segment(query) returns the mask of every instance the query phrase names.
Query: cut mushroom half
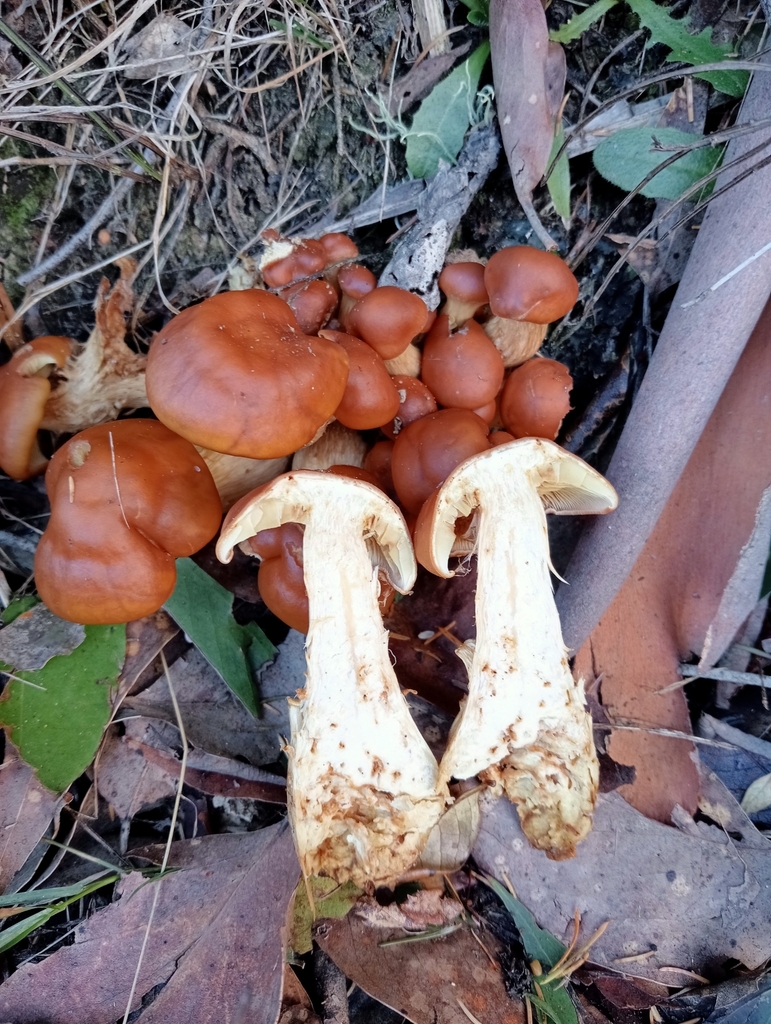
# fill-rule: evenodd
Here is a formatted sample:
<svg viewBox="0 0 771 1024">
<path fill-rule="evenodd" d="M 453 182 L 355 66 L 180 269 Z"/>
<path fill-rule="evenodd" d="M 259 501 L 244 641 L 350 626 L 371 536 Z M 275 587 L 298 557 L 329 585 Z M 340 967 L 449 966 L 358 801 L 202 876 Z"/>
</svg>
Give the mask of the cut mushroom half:
<svg viewBox="0 0 771 1024">
<path fill-rule="evenodd" d="M 524 831 L 533 846 L 545 851 L 552 860 L 572 857 L 576 844 L 589 832 L 598 783 L 598 767 L 590 717 L 584 706 L 583 682 L 572 678 L 552 590 L 546 514 L 605 514 L 616 507 L 618 497 L 610 483 L 581 460 L 547 440 L 527 438 L 501 445 L 471 458 L 455 469 L 421 511 L 414 539 L 419 562 L 439 576 L 453 576 L 447 562 L 456 541 L 456 520 L 472 517 L 478 564 L 476 607 L 477 637 L 459 651 L 469 671 L 469 695 L 453 728 L 440 769 L 440 782 L 479 775 L 516 803 Z"/>
<path fill-rule="evenodd" d="M 409 534 L 399 509 L 377 488 L 346 477 L 298 470 L 284 475 L 235 505 L 225 520 L 216 553 L 222 562 L 230 561 L 235 546 L 259 532 L 292 522 L 305 525 L 303 553 L 305 583 L 309 602 L 306 685 L 290 705 L 291 742 L 289 746 L 288 807 L 301 866 L 306 875 L 328 875 L 340 882 L 351 880 L 359 886 L 390 884 L 411 867 L 450 799 L 446 785 L 439 783 L 437 763 L 413 721 L 391 665 L 386 634 L 378 607 L 379 575 L 383 571 L 396 590 L 406 594 L 414 583 L 416 567 Z"/>
</svg>

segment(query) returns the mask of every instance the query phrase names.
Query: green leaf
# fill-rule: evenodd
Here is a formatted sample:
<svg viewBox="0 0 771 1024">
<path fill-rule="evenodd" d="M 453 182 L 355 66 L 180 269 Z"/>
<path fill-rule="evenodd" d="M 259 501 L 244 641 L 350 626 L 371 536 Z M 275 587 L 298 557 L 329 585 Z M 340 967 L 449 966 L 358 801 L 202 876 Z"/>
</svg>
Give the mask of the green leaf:
<svg viewBox="0 0 771 1024">
<path fill-rule="evenodd" d="M 116 872 L 93 880 L 94 875 L 66 889 L 73 891 L 69 898 L 56 901 L 51 905 L 3 929 L 0 933 L 0 953 L 4 952 L 21 941 L 33 931 L 44 924 L 57 914 L 73 903 L 107 885 L 115 882 L 120 876 Z M 33 894 L 15 894 L 17 901 L 20 896 L 28 896 Z M 57 891 L 52 889 L 47 891 L 52 892 Z M 46 891 L 42 889 L 41 894 Z"/>
<path fill-rule="evenodd" d="M 565 220 L 569 220 L 571 214 L 570 197 L 570 171 L 567 150 L 563 150 L 555 164 L 546 182 L 548 190 L 557 214 Z M 564 144 L 564 128 L 560 119 L 549 159 L 549 165 Z"/>
<path fill-rule="evenodd" d="M 341 918 L 345 916 L 364 892 L 351 882 L 340 884 L 331 879 L 317 876 L 311 876 L 299 882 L 295 892 L 290 928 L 289 945 L 294 952 L 300 955 L 310 952 L 312 948 L 311 930 L 314 920 L 322 918 Z M 308 898 L 308 887 L 312 893 L 315 910 L 315 918 Z"/>
<path fill-rule="evenodd" d="M 594 165 L 600 174 L 613 184 L 630 192 L 652 171 L 672 155 L 677 146 L 688 147 L 698 140 L 696 136 L 671 128 L 640 127 L 622 130 L 603 140 L 593 153 Z M 652 198 L 677 199 L 685 190 L 714 169 L 722 154 L 722 146 L 685 150 L 683 156 L 657 174 L 642 190 L 642 195 Z"/>
<path fill-rule="evenodd" d="M 255 717 L 260 713 L 252 674 L 258 667 L 276 655 L 275 648 L 256 625 L 252 623 L 245 627 L 238 625 L 232 615 L 233 595 L 218 583 L 188 557 L 176 560 L 177 574 L 177 586 L 164 607 L 244 705 Z"/>
<path fill-rule="evenodd" d="M 530 960 L 539 960 L 546 974 L 562 958 L 566 951 L 566 947 L 548 931 L 538 926 L 531 912 L 500 883 L 489 876 L 485 881 L 499 897 L 519 930 L 526 953 Z M 577 1014 L 567 989 L 558 981 L 545 985 L 536 977 L 543 994 L 543 1002 L 539 1001 L 537 996 L 528 997 L 556 1024 L 578 1024 Z"/>
<path fill-rule="evenodd" d="M 119 875 L 113 869 L 109 871 L 103 870 L 70 885 L 44 888 L 26 892 L 16 892 L 0 896 L 0 908 L 23 907 L 31 909 L 35 907 L 47 906 L 52 903 L 70 897 L 80 898 L 84 893 L 84 887 L 90 886 L 92 882 L 101 879 L 100 886 L 118 879 Z M 105 879 L 106 874 L 112 875 L 109 879 Z"/>
<path fill-rule="evenodd" d="M 23 597 L 15 599 L 0 613 L 0 620 L 5 625 L 9 625 L 22 614 L 38 604 L 41 600 L 36 596 L 32 595 L 28 595 Z"/>
<path fill-rule="evenodd" d="M 565 44 L 576 40 L 593 24 L 601 18 L 610 8 L 614 6 L 617 0 L 597 0 L 593 4 L 574 16 L 567 22 L 549 33 L 549 39 L 554 42 Z"/>
<path fill-rule="evenodd" d="M 57 792 L 63 792 L 91 763 L 110 715 L 109 687 L 115 684 L 125 657 L 126 641 L 125 624 L 106 626 L 85 626 L 86 638 L 71 654 L 53 657 L 41 670 L 21 672 L 9 679 L 0 708 L 0 724 L 12 729 L 12 738 L 23 759 L 35 769 L 42 784 Z"/>
<path fill-rule="evenodd" d="M 688 18 L 674 20 L 667 10 L 651 0 L 626 0 L 630 7 L 638 16 L 642 25 L 651 32 L 651 43 L 660 43 L 672 49 L 666 61 L 682 62 L 696 65 L 723 61 L 730 51 L 729 47 L 714 44 L 711 39 L 711 30 L 705 27 L 700 34 L 691 34 L 688 30 Z M 720 91 L 734 97 L 743 97 L 749 80 L 749 72 L 728 70 L 699 74 L 695 76 L 707 81 Z"/>
<path fill-rule="evenodd" d="M 467 17 L 468 21 L 473 25 L 480 27 L 489 26 L 489 0 L 461 0 L 469 10 Z"/>
<path fill-rule="evenodd" d="M 429 177 L 437 172 L 440 159 L 453 165 L 463 144 L 464 138 L 472 120 L 479 79 L 490 52 L 490 44 L 486 41 L 474 51 L 471 56 L 434 87 L 416 113 L 406 138 L 406 161 L 411 174 L 416 178 Z"/>
</svg>

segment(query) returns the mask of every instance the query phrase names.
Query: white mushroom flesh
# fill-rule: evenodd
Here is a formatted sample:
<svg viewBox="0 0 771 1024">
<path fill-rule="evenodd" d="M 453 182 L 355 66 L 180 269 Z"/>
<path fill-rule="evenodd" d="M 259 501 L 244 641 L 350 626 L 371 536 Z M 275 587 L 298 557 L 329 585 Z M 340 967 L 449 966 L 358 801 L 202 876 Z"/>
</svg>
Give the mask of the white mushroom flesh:
<svg viewBox="0 0 771 1024">
<path fill-rule="evenodd" d="M 444 571 L 453 544 L 455 519 L 475 512 L 478 562 L 476 602 L 477 638 L 461 655 L 469 670 L 469 695 L 451 733 L 450 743 L 441 764 L 441 779 L 467 778 L 477 774 L 502 789 L 516 804 L 529 841 L 556 859 L 572 856 L 576 843 L 589 832 L 598 783 L 598 767 L 590 718 L 584 707 L 583 682 L 572 679 L 552 591 L 545 506 L 558 514 L 608 511 L 615 506 L 615 491 L 602 477 L 579 460 L 546 440 L 526 439 L 501 446 L 467 461 L 451 474 L 441 489 L 434 520 L 433 561 Z"/>
<path fill-rule="evenodd" d="M 216 550 L 221 560 L 228 561 L 234 546 L 259 531 L 290 521 L 305 524 L 303 555 L 310 621 L 306 648 L 308 681 L 290 706 L 291 742 L 289 746 L 288 807 L 302 869 L 306 875 L 321 874 L 360 885 L 392 883 L 418 859 L 428 835 L 450 800 L 446 786 L 439 783 L 437 763 L 412 720 L 389 658 L 388 639 L 378 607 L 378 561 L 398 591 L 407 592 L 415 580 L 415 566 L 409 534 L 397 507 L 374 486 L 339 476 L 299 471 L 281 476 L 226 524 Z"/>
</svg>

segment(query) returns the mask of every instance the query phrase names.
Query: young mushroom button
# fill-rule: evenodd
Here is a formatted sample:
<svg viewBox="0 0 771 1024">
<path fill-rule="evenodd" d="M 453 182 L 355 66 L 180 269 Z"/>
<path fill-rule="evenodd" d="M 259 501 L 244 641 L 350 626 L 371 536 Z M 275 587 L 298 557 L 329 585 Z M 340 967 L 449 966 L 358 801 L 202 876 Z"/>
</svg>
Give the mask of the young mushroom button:
<svg viewBox="0 0 771 1024">
<path fill-rule="evenodd" d="M 260 531 L 296 521 L 305 525 L 303 556 L 309 607 L 306 686 L 290 704 L 291 742 L 289 746 L 288 809 L 303 874 L 321 874 L 360 885 L 392 883 L 416 861 L 430 832 L 449 800 L 446 784 L 438 784 L 436 762 L 410 715 L 390 661 L 387 638 L 378 607 L 378 570 L 384 571 L 396 589 L 405 594 L 414 583 L 416 568 L 409 534 L 399 510 L 382 492 L 366 483 L 331 474 L 297 471 L 279 477 L 254 496 L 247 496 L 228 513 L 217 547 L 218 558 L 227 563 L 235 546 Z"/>
<path fill-rule="evenodd" d="M 466 643 L 462 656 L 469 672 L 469 696 L 453 728 L 440 769 L 442 780 L 480 775 L 516 803 L 524 831 L 531 843 L 555 860 L 573 856 L 576 844 L 589 832 L 599 779 L 591 719 L 584 707 L 583 683 L 571 676 L 551 587 L 546 511 L 561 515 L 611 512 L 618 499 L 612 485 L 582 461 L 547 440 L 525 439 L 498 446 L 465 462 L 456 469 L 422 509 L 414 535 L 419 562 L 439 576 L 453 576 L 447 561 L 456 539 L 455 524 L 459 518 L 475 517 L 467 536 L 474 537 L 479 562 L 475 609 L 477 641 Z"/>
</svg>

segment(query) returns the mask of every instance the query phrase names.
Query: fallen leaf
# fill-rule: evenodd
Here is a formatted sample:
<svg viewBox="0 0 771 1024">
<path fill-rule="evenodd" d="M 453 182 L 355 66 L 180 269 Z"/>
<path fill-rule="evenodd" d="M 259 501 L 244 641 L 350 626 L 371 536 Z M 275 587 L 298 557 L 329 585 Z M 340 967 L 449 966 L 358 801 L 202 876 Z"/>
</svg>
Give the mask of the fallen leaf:
<svg viewBox="0 0 771 1024">
<path fill-rule="evenodd" d="M 332 919 L 344 917 L 362 896 L 364 892 L 351 882 L 340 884 L 331 879 L 317 876 L 309 876 L 298 884 L 293 902 L 289 936 L 289 946 L 296 954 L 303 955 L 313 950 L 312 929 L 315 920 L 323 918 Z M 313 910 L 309 901 L 309 889 L 313 900 Z"/>
<path fill-rule="evenodd" d="M 611 516 L 598 518 L 587 526 L 565 575 L 571 585 L 559 589 L 557 597 L 566 644 L 576 651 L 600 620 L 631 570 L 660 517 L 765 306 L 771 284 L 771 254 L 757 256 L 771 237 L 771 166 L 761 167 L 709 203 L 687 266 L 649 366 L 606 474 L 619 492 L 619 509 Z M 762 119 L 771 105 L 771 75 L 754 76 L 738 118 L 740 124 Z M 726 164 L 771 138 L 767 128 L 731 142 L 726 155 Z M 717 187 L 727 185 L 735 171 L 721 173 Z"/>
<path fill-rule="evenodd" d="M 4 759 L 0 771 L 0 891 L 6 891 L 13 878 L 22 867 L 53 821 L 55 826 L 61 799 L 40 783 L 31 767 L 22 761 L 13 745 L 6 738 Z"/>
<path fill-rule="evenodd" d="M 415 868 L 446 873 L 452 873 L 461 869 L 469 857 L 477 836 L 480 822 L 479 803 L 479 789 L 474 789 L 460 796 L 448 809 L 430 832 Z"/>
<path fill-rule="evenodd" d="M 625 191 L 632 191 L 652 172 L 681 149 L 683 154 L 679 159 L 660 170 L 641 190 L 641 194 L 648 197 L 675 200 L 692 185 L 712 171 L 722 156 L 723 146 L 690 148 L 696 140 L 692 134 L 674 128 L 656 127 L 622 129 L 601 142 L 594 150 L 593 159 L 596 170 L 608 181 Z"/>
<path fill-rule="evenodd" d="M 283 823 L 254 833 L 211 837 L 173 843 L 169 866 L 177 869 L 159 881 L 147 882 L 138 872 L 125 877 L 118 886 L 116 901 L 77 926 L 74 944 L 60 949 L 38 964 L 26 963 L 0 987 L 0 1016 L 17 1024 L 34 1024 L 44 1018 L 49 1024 L 111 1024 L 124 1013 L 155 898 L 157 902 L 131 1008 L 137 1010 L 148 991 L 165 985 L 139 1016 L 143 1024 L 221 1024 L 225 1020 L 249 1019 L 250 1024 L 275 1024 L 280 1006 L 283 969 L 282 927 L 299 872 L 288 826 Z M 162 847 L 145 851 L 160 860 Z"/>
<path fill-rule="evenodd" d="M 42 669 L 32 672 L 15 673 L 8 681 L 0 705 L 0 723 L 11 730 L 11 735 L 24 760 L 34 768 L 42 784 L 57 792 L 63 792 L 91 763 L 110 715 L 109 685 L 115 683 L 125 656 L 125 624 L 113 626 L 87 626 L 85 640 L 70 654 L 53 657 Z"/>
<path fill-rule="evenodd" d="M 12 622 L 0 631 L 0 662 L 8 665 L 15 671 L 39 670 L 54 656 L 69 654 L 85 640 L 85 627 L 59 618 L 42 603 L 35 606 L 17 616 Z"/>
<path fill-rule="evenodd" d="M 304 636 L 290 632 L 288 639 L 281 645 L 276 662 L 262 671 L 259 683 L 261 698 L 261 717 L 255 719 L 198 650 L 193 649 L 169 666 L 168 670 L 179 704 L 180 712 L 189 741 L 200 749 L 220 756 L 244 758 L 254 765 L 267 764 L 276 760 L 280 753 L 282 742 L 280 737 L 289 735 L 287 698 L 303 685 L 305 668 Z M 124 707 L 144 716 L 164 719 L 174 724 L 176 718 L 166 679 L 162 677 L 141 693 L 126 699 Z"/>
<path fill-rule="evenodd" d="M 139 745 L 154 725 L 152 720 L 132 718 L 118 726 L 111 727 L 100 749 L 95 765 L 95 779 L 100 794 L 109 803 L 121 821 L 129 822 L 138 812 L 155 804 L 176 792 L 179 779 L 179 767 L 175 774 L 169 770 L 169 766 L 160 766 L 145 758 Z M 121 736 L 120 728 L 126 732 Z"/>
<path fill-rule="evenodd" d="M 508 160 L 517 197 L 541 242 L 549 249 L 557 247 L 541 225 L 532 203 L 532 194 L 542 178 L 547 166 L 555 134 L 554 114 L 551 107 L 549 93 L 562 95 L 562 88 L 557 89 L 549 83 L 549 75 L 560 68 L 553 51 L 550 59 L 548 31 L 545 14 L 540 0 L 490 0 L 490 33 L 493 74 L 499 123 L 505 152 Z"/>
<path fill-rule="evenodd" d="M 765 1024 L 771 1017 L 771 977 L 766 969 L 749 975 L 731 978 L 717 985 L 703 987 L 674 996 L 657 1004 L 663 1019 L 667 1024 L 696 1018 L 707 1024 L 718 1021 L 722 1024 Z"/>
<path fill-rule="evenodd" d="M 161 13 L 142 29 L 128 38 L 124 44 L 122 57 L 129 63 L 120 69 L 125 78 L 147 81 L 158 76 L 179 74 L 194 66 L 195 59 L 187 54 L 193 47 L 197 30 L 173 15 L 166 13 Z"/>
<path fill-rule="evenodd" d="M 407 73 L 394 81 L 387 94 L 388 107 L 390 115 L 397 117 L 406 112 L 417 102 L 423 99 L 433 88 L 453 67 L 459 58 L 467 53 L 471 44 L 466 43 L 446 53 L 427 57 L 413 65 Z"/>
<path fill-rule="evenodd" d="M 165 611 L 160 610 L 142 619 L 127 623 L 126 628 L 126 658 L 118 682 L 115 702 L 120 703 L 125 695 L 131 691 L 139 682 L 142 676 L 158 657 L 160 653 L 173 638 L 179 635 L 179 628 Z M 158 668 L 157 676 L 162 670 L 162 663 Z"/>
<path fill-rule="evenodd" d="M 741 804 L 742 809 L 749 815 L 758 813 L 771 806 L 771 772 L 757 779 L 749 786 L 742 799 Z"/>
<path fill-rule="evenodd" d="M 483 870 L 504 882 L 508 876 L 520 900 L 533 912 L 539 925 L 564 942 L 572 935 L 575 910 L 580 911 L 582 934 L 589 936 L 604 922 L 610 920 L 610 926 L 591 948 L 591 960 L 615 971 L 677 985 L 678 975 L 658 969 L 675 966 L 706 975 L 719 971 L 725 960 L 734 957 L 753 970 L 771 956 L 771 938 L 767 926 L 771 905 L 771 844 L 751 825 L 737 841 L 719 827 L 691 822 L 693 835 L 649 820 L 614 793 L 599 797 L 592 832 L 578 845 L 575 859 L 555 863 L 529 845 L 521 830 L 516 810 L 508 801 L 483 798 L 482 825 L 473 856 Z"/>
<path fill-rule="evenodd" d="M 349 979 L 370 995 L 415 1024 L 469 1024 L 468 1011 L 483 1024 L 524 1024 L 525 1012 L 521 1002 L 510 999 L 506 993 L 499 968 L 490 959 L 468 928 L 463 928 L 441 938 L 383 947 L 382 943 L 390 938 L 404 938 L 403 930 L 392 934 L 371 926 L 353 913 L 341 920 L 319 922 L 313 937 Z M 493 958 L 498 944 L 486 933 L 481 940 Z"/>
<path fill-rule="evenodd" d="M 275 649 L 255 623 L 243 627 L 237 624 L 232 614 L 233 595 L 208 575 L 190 558 L 181 558 L 176 560 L 177 574 L 177 585 L 164 607 L 215 669 L 246 708 L 257 716 L 258 707 L 251 673 L 274 656 Z"/>
</svg>

